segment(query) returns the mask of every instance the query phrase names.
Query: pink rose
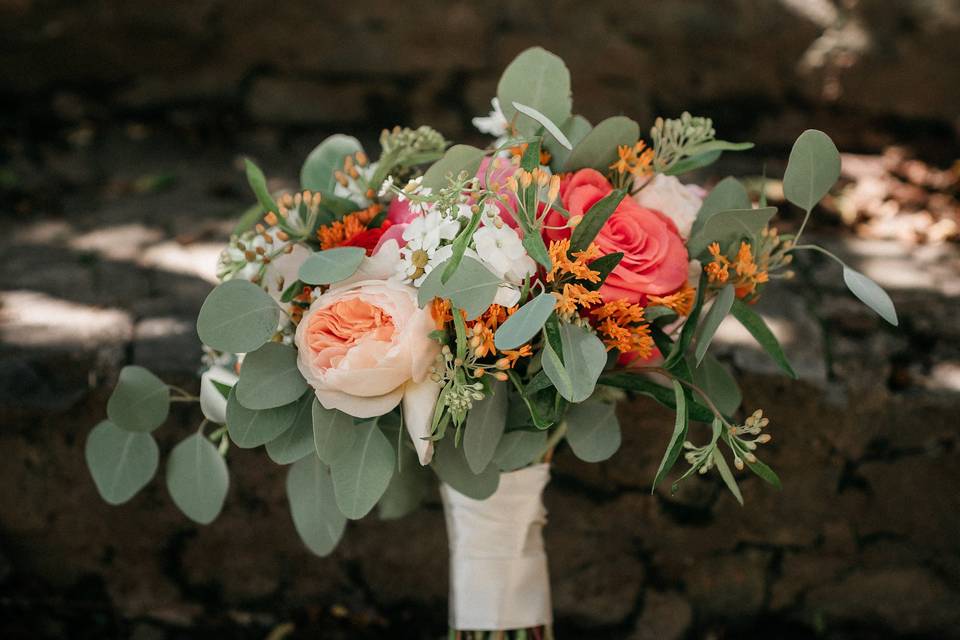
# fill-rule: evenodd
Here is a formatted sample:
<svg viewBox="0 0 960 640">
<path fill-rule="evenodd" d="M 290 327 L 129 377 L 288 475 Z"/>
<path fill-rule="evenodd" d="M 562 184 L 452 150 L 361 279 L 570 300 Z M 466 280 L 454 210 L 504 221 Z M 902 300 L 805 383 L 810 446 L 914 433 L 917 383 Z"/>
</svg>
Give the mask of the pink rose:
<svg viewBox="0 0 960 640">
<path fill-rule="evenodd" d="M 687 281 L 688 265 L 687 251 L 674 223 L 662 213 L 642 207 L 628 197 L 623 199 L 613 214 L 597 235 L 595 243 L 604 254 L 622 252 L 625 256 L 606 280 L 600 291 L 605 300 L 626 299 L 632 302 L 644 303 L 647 295 L 665 295 L 675 292 Z M 587 213 L 592 205 L 612 191 L 612 187 L 603 175 L 592 169 L 584 169 L 562 180 L 560 194 L 562 204 L 573 218 Z M 570 229 L 544 229 L 544 236 L 547 241 L 569 237 Z M 566 221 L 559 212 L 552 212 L 547 217 L 546 226 L 562 227 Z"/>
<path fill-rule="evenodd" d="M 327 409 L 336 409 L 358 418 L 371 418 L 385 414 L 403 402 L 405 423 L 418 452 L 422 464 L 428 464 L 432 455 L 432 443 L 421 438 L 428 436 L 433 410 L 440 388 L 429 379 L 430 368 L 441 347 L 427 336 L 435 328 L 429 309 L 419 309 L 414 288 L 391 281 L 368 279 L 332 288 L 315 300 L 299 324 L 296 334 L 299 369 L 313 389 L 320 403 Z M 376 260 L 372 260 L 370 268 L 376 268 Z M 396 244 L 390 243 L 391 250 L 396 251 Z"/>
</svg>

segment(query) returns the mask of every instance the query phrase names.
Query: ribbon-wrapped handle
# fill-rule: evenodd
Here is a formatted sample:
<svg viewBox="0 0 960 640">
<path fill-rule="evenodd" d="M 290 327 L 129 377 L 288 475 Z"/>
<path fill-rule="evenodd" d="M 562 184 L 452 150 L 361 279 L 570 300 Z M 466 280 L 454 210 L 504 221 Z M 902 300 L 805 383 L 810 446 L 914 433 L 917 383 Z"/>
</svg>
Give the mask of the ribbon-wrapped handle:
<svg viewBox="0 0 960 640">
<path fill-rule="evenodd" d="M 459 630 L 504 630 L 528 628 L 552 624 L 552 613 L 548 569 L 542 534 L 547 515 L 542 500 L 543 491 L 549 480 L 549 464 L 540 464 L 502 474 L 496 493 L 481 502 L 465 496 L 445 484 L 441 486 L 450 550 L 450 627 Z"/>
</svg>

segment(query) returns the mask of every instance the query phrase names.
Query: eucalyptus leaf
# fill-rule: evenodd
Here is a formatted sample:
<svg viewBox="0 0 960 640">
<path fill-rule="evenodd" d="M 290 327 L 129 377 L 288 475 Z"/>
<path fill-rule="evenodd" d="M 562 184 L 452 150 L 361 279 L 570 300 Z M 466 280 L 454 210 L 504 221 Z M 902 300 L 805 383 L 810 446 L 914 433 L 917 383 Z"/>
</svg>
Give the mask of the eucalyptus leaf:
<svg viewBox="0 0 960 640">
<path fill-rule="evenodd" d="M 325 195 L 332 195 L 335 190 L 336 184 L 335 172 L 343 170 L 345 157 L 363 150 L 360 142 L 355 138 L 337 133 L 327 138 L 311 151 L 307 157 L 300 171 L 300 178 L 301 188 L 321 192 Z"/>
<path fill-rule="evenodd" d="M 266 184 L 266 180 L 262 171 L 250 159 L 245 159 L 245 168 L 247 180 L 257 199 L 261 210 L 256 217 L 259 218 L 262 213 L 271 211 L 276 212 L 278 209 L 275 201 L 270 193 Z"/>
<path fill-rule="evenodd" d="M 296 412 L 292 421 L 292 425 L 275 438 L 266 443 L 266 450 L 269 457 L 277 464 L 290 464 L 306 456 L 315 452 L 315 448 L 312 415 L 312 409 L 315 398 L 313 392 L 308 390 L 296 404 Z"/>
<path fill-rule="evenodd" d="M 797 139 L 792 147 L 783 181 L 784 196 L 790 202 L 808 212 L 826 195 L 839 178 L 841 166 L 840 155 L 832 140 L 822 131 L 811 129 L 803 132 Z"/>
<path fill-rule="evenodd" d="M 167 462 L 166 473 L 166 484 L 172 499 L 179 509 L 190 519 L 200 524 L 208 524 L 217 518 L 222 509 L 229 487 L 229 475 L 226 463 L 215 445 L 201 433 L 196 433 L 182 440 L 171 452 Z"/>
<path fill-rule="evenodd" d="M 693 157 L 708 153 L 719 151 L 741 151 L 748 150 L 754 147 L 754 144 L 750 142 L 732 142 L 714 139 L 685 149 L 685 154 L 689 156 Z"/>
<path fill-rule="evenodd" d="M 582 116 L 578 115 L 573 115 L 560 125 L 560 128 L 572 146 L 576 146 L 592 129 L 590 122 Z M 545 136 L 544 143 L 552 155 L 551 164 L 555 168 L 563 167 L 571 151 L 562 145 L 552 136 Z"/>
<path fill-rule="evenodd" d="M 491 464 L 479 474 L 474 474 L 470 468 L 463 451 L 463 447 L 455 447 L 454 437 L 446 437 L 437 442 L 434 456 L 431 465 L 441 481 L 447 484 L 460 493 L 476 500 L 483 500 L 494 493 L 499 483 L 499 470 L 495 465 Z"/>
<path fill-rule="evenodd" d="M 541 294 L 521 307 L 504 322 L 495 333 L 495 345 L 497 349 L 503 350 L 515 349 L 528 342 L 540 331 L 556 305 L 556 299 L 549 291 Z"/>
<path fill-rule="evenodd" d="M 493 460 L 494 464 L 502 471 L 507 472 L 516 470 L 534 463 L 537 457 L 545 448 L 548 436 L 545 430 L 528 431 L 523 429 L 505 433 L 498 444 Z"/>
<path fill-rule="evenodd" d="M 497 382 L 488 390 L 483 400 L 475 402 L 467 415 L 462 445 L 465 457 L 473 474 L 480 474 L 490 463 L 505 429 L 508 404 L 508 394 L 505 383 Z"/>
<path fill-rule="evenodd" d="M 589 400 L 582 403 L 572 405 L 568 411 L 565 419 L 568 428 L 566 438 L 575 456 L 586 462 L 600 462 L 609 458 L 618 450 L 621 444 L 621 431 L 613 403 L 594 400 Z"/>
<path fill-rule="evenodd" d="M 226 416 L 228 433 L 232 441 L 240 448 L 253 448 L 268 443 L 293 426 L 297 413 L 298 403 L 292 403 L 279 407 L 262 410 L 254 410 L 244 407 L 237 398 L 237 387 L 234 385 L 227 400 Z"/>
<path fill-rule="evenodd" d="M 291 465 L 287 476 L 286 487 L 292 518 L 298 534 L 308 548 L 314 553 L 320 556 L 325 556 L 332 552 L 342 536 L 346 523 L 346 518 L 341 514 L 336 505 L 330 471 L 326 465 L 316 456 L 308 456 Z"/>
<path fill-rule="evenodd" d="M 736 300 L 731 307 L 731 313 L 787 375 L 794 379 L 798 377 L 788 360 L 780 344 L 761 316 L 743 302 Z"/>
<path fill-rule="evenodd" d="M 107 408 L 107 416 L 113 424 L 128 431 L 147 432 L 153 431 L 167 419 L 170 403 L 170 391 L 168 386 L 156 376 L 145 368 L 134 365 L 124 366 L 120 373 L 117 384 L 108 401 Z"/>
<path fill-rule="evenodd" d="M 231 353 L 246 353 L 256 349 L 272 338 L 277 330 L 281 311 L 273 299 L 261 288 L 245 280 L 233 279 L 221 284 L 211 291 L 202 305 L 197 321 L 197 331 L 202 342 L 213 349 Z"/>
<path fill-rule="evenodd" d="M 702 228 L 706 221 L 721 211 L 738 210 L 746 210 L 752 207 L 751 201 L 744 185 L 734 177 L 727 177 L 722 180 L 707 194 L 702 203 L 691 229 L 691 236 L 696 235 Z"/>
<path fill-rule="evenodd" d="M 315 400 L 312 406 L 312 415 L 313 431 L 316 450 L 319 457 L 325 464 L 332 464 L 352 448 L 357 437 L 358 433 L 351 417 L 337 410 L 326 409 Z"/>
<path fill-rule="evenodd" d="M 129 500 L 152 479 L 158 466 L 159 452 L 155 440 L 149 433 L 128 431 L 120 428 L 108 421 L 101 421 L 88 435 L 85 446 L 85 459 L 97 489 L 103 499 L 110 504 L 119 505 Z"/>
<path fill-rule="evenodd" d="M 408 447 L 403 447 L 400 451 L 401 462 L 397 471 L 393 476 L 387 489 L 377 505 L 378 516 L 384 520 L 388 520 L 400 518 L 414 511 L 422 502 L 427 495 L 431 478 L 431 474 L 422 467 L 414 450 Z"/>
<path fill-rule="evenodd" d="M 394 473 L 396 461 L 394 448 L 373 419 L 354 427 L 358 432 L 352 447 L 332 463 L 331 468 L 336 503 L 342 513 L 349 519 L 359 519 L 366 515 L 377 503 L 386 490 Z"/>
<path fill-rule="evenodd" d="M 693 382 L 703 390 L 725 416 L 732 416 L 739 408 L 742 402 L 742 394 L 735 378 L 730 374 L 725 366 L 708 352 L 700 365 L 692 370 Z"/>
<path fill-rule="evenodd" d="M 572 150 L 572 145 L 566 136 L 556 124 L 545 115 L 536 109 L 517 102 L 513 102 L 513 107 L 519 112 L 533 119 L 543 126 L 546 131 L 553 136 L 560 145 L 568 150 Z"/>
<path fill-rule="evenodd" d="M 597 124 L 574 148 L 570 153 L 563 166 L 563 171 L 573 171 L 584 168 L 592 168 L 605 173 L 618 156 L 618 145 L 634 145 L 640 137 L 640 128 L 636 122 L 624 116 L 615 116 L 606 119 Z"/>
<path fill-rule="evenodd" d="M 730 311 L 733 303 L 736 298 L 735 289 L 732 284 L 728 284 L 719 292 L 700 325 L 695 348 L 695 365 L 699 366 L 704 357 L 711 342 L 720 324 Z"/>
<path fill-rule="evenodd" d="M 843 264 L 843 278 L 846 285 L 851 292 L 866 305 L 892 325 L 898 326 L 898 318 L 894 304 L 888 294 L 872 280 L 863 274 Z"/>
<path fill-rule="evenodd" d="M 246 408 L 259 410 L 279 407 L 295 401 L 301 396 L 308 386 L 297 365 L 297 352 L 295 348 L 279 343 L 271 342 L 246 355 L 241 368 L 238 382 L 235 386 L 237 400 Z"/>
<path fill-rule="evenodd" d="M 303 263 L 300 267 L 298 276 L 300 281 L 313 285 L 320 285 L 336 283 L 346 279 L 355 273 L 360 266 L 366 254 L 365 249 L 358 247 L 338 247 L 312 253 Z"/>
<path fill-rule="evenodd" d="M 571 115 L 572 102 L 569 71 L 561 58 L 539 47 L 533 47 L 522 52 L 505 69 L 498 83 L 497 94 L 503 113 L 508 122 L 513 122 L 522 135 L 532 135 L 542 123 L 534 121 L 530 122 L 516 117 L 517 111 L 514 101 L 535 109 L 553 122 L 565 122 Z"/>
<path fill-rule="evenodd" d="M 453 146 L 444 153 L 443 157 L 428 168 L 423 177 L 422 186 L 435 190 L 449 186 L 449 177 L 455 178 L 462 172 L 466 172 L 468 176 L 475 176 L 485 155 L 482 150 L 468 145 L 459 144 Z"/>
<path fill-rule="evenodd" d="M 680 455 L 687 432 L 689 420 L 689 416 L 686 399 L 686 394 L 681 383 L 676 380 L 672 381 L 676 411 L 674 428 L 651 487 L 651 494 L 675 464 Z"/>
<path fill-rule="evenodd" d="M 743 238 L 753 239 L 768 223 L 777 210 L 773 206 L 759 209 L 744 209 L 721 211 L 709 217 L 696 234 L 691 236 L 688 242 L 688 251 L 691 258 L 704 254 L 711 243 L 717 242 L 724 251 L 734 242 Z"/>
<path fill-rule="evenodd" d="M 502 281 L 478 261 L 469 257 L 463 257 L 461 263 L 444 285 L 442 275 L 446 267 L 447 261 L 434 268 L 421 284 L 418 293 L 419 306 L 423 307 L 436 297 L 450 299 L 453 305 L 465 311 L 469 320 L 481 315 L 492 303 Z"/>
<path fill-rule="evenodd" d="M 595 334 L 585 328 L 561 322 L 559 329 L 563 352 L 562 361 L 548 341 L 544 348 L 542 365 L 545 372 L 563 398 L 573 403 L 583 402 L 593 394 L 597 380 L 607 363 L 607 352 L 605 346 Z"/>
</svg>

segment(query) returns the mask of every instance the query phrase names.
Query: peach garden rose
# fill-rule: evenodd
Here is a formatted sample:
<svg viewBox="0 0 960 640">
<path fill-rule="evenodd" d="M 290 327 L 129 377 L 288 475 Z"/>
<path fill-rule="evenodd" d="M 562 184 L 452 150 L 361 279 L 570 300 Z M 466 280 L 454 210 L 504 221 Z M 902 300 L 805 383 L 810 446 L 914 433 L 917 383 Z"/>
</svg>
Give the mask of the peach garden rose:
<svg viewBox="0 0 960 640">
<path fill-rule="evenodd" d="M 433 444 L 421 438 L 428 437 L 433 410 L 440 388 L 430 380 L 430 369 L 441 347 L 427 335 L 436 327 L 428 309 L 419 309 L 415 289 L 392 280 L 374 278 L 380 265 L 386 267 L 392 260 L 391 256 L 376 255 L 368 260 L 361 272 L 366 279 L 350 281 L 334 286 L 314 301 L 298 326 L 295 339 L 298 350 L 298 366 L 324 408 L 338 410 L 357 418 L 373 418 L 387 413 L 402 403 L 405 424 L 415 445 L 422 464 L 427 464 L 432 456 Z M 396 242 L 391 242 L 381 251 L 390 255 L 396 251 Z"/>
</svg>

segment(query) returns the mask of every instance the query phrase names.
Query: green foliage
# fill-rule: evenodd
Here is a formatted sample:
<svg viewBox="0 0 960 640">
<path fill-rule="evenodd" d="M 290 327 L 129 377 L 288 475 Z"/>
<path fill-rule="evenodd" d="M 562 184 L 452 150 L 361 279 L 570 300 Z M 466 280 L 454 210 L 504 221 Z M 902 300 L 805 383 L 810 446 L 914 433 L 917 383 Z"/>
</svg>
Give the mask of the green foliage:
<svg viewBox="0 0 960 640">
<path fill-rule="evenodd" d="M 598 378 L 607 362 L 606 348 L 597 336 L 587 329 L 572 324 L 560 323 L 559 332 L 562 348 L 562 356 L 555 351 L 549 341 L 545 341 L 542 364 L 545 372 L 563 398 L 574 403 L 582 402 L 592 395 Z"/>
<path fill-rule="evenodd" d="M 423 177 L 422 186 L 437 190 L 449 186 L 450 177 L 456 179 L 463 171 L 470 177 L 475 176 L 484 156 L 484 151 L 468 145 L 458 144 L 448 149 L 440 159 L 428 168 Z"/>
<path fill-rule="evenodd" d="M 495 335 L 495 345 L 497 349 L 503 350 L 515 349 L 528 342 L 540 331 L 556 305 L 556 299 L 550 292 L 544 292 L 521 307 L 498 328 Z"/>
<path fill-rule="evenodd" d="M 685 366 L 684 356 L 698 325 L 700 315 L 704 302 L 707 288 L 706 275 L 701 273 L 696 292 L 694 305 L 683 327 L 679 338 L 665 357 L 664 368 L 673 369 L 679 365 Z"/>
<path fill-rule="evenodd" d="M 355 273 L 363 261 L 366 254 L 364 249 L 359 247 L 338 247 L 312 253 L 301 265 L 298 276 L 300 281 L 313 285 L 322 285 L 335 283 L 346 279 Z"/>
<path fill-rule="evenodd" d="M 689 420 L 688 406 L 686 393 L 681 383 L 675 380 L 673 382 L 674 402 L 676 409 L 675 425 L 669 442 L 654 479 L 651 489 L 651 494 L 675 464 L 682 450 L 684 441 L 687 433 Z"/>
<path fill-rule="evenodd" d="M 703 256 L 711 242 L 717 242 L 720 246 L 722 251 L 726 251 L 734 243 L 745 238 L 752 242 L 758 233 L 765 227 L 776 212 L 774 206 L 758 209 L 729 210 L 718 212 L 708 218 L 697 233 L 691 236 L 688 242 L 688 250 L 691 257 Z"/>
<path fill-rule="evenodd" d="M 677 407 L 675 401 L 674 394 L 667 388 L 640 375 L 626 372 L 606 372 L 601 376 L 599 383 L 608 386 L 619 388 L 649 397 L 668 409 L 676 411 Z M 702 422 L 710 422 L 713 418 L 713 413 L 705 406 L 697 402 L 688 402 L 689 419 Z"/>
<path fill-rule="evenodd" d="M 301 169 L 300 176 L 301 188 L 322 192 L 324 196 L 333 195 L 336 184 L 335 172 L 343 170 L 345 158 L 363 149 L 360 143 L 356 138 L 340 134 L 336 134 L 327 138 L 316 147 L 307 157 Z"/>
<path fill-rule="evenodd" d="M 802 133 L 795 142 L 792 148 L 783 181 L 784 196 L 788 201 L 809 213 L 812 209 L 829 191 L 839 178 L 841 163 L 839 153 L 831 138 L 821 131 L 810 129 Z"/>
<path fill-rule="evenodd" d="M 235 387 L 237 400 L 246 408 L 260 410 L 278 407 L 294 402 L 305 392 L 308 386 L 297 366 L 297 352 L 294 347 L 270 341 L 257 350 L 247 354 L 241 367 L 239 379 Z"/>
<path fill-rule="evenodd" d="M 846 285 L 851 292 L 866 305 L 892 325 L 898 326 L 898 319 L 895 307 L 889 295 L 878 285 L 872 280 L 863 274 L 843 264 L 843 278 Z"/>
<path fill-rule="evenodd" d="M 733 177 L 726 177 L 717 184 L 704 199 L 691 229 L 691 236 L 697 235 L 707 220 L 723 211 L 751 209 L 752 204 L 746 189 L 740 181 Z"/>
<path fill-rule="evenodd" d="M 681 175 L 709 165 L 715 162 L 722 154 L 722 150 L 714 150 L 705 152 L 695 156 L 685 158 L 676 162 L 668 169 L 662 172 L 666 175 L 673 176 Z"/>
<path fill-rule="evenodd" d="M 570 238 L 570 252 L 582 251 L 588 248 L 604 225 L 609 219 L 625 196 L 627 191 L 620 189 L 616 189 L 595 203 L 584 215 L 581 221 L 574 229 Z"/>
<path fill-rule="evenodd" d="M 262 171 L 250 159 L 245 159 L 245 167 L 247 180 L 257 199 L 262 212 L 258 212 L 258 216 L 262 213 L 278 210 L 277 205 L 267 187 L 265 177 Z"/>
<path fill-rule="evenodd" d="M 307 547 L 314 553 L 320 556 L 325 556 L 332 552 L 341 538 L 347 521 L 337 508 L 329 469 L 317 456 L 307 456 L 292 465 L 287 475 L 286 488 L 292 517 L 297 532 Z"/>
<path fill-rule="evenodd" d="M 517 430 L 505 433 L 499 442 L 493 458 L 494 465 L 504 472 L 512 471 L 526 466 L 536 461 L 537 456 L 544 451 L 548 437 L 546 431 L 542 430 L 531 431 L 523 430 Z"/>
<path fill-rule="evenodd" d="M 120 373 L 117 385 L 109 398 L 107 406 L 107 415 L 114 425 L 129 431 L 142 432 L 151 432 L 166 420 L 169 412 L 170 394 L 169 387 L 152 373 L 143 367 L 131 365 L 123 368 Z"/>
<path fill-rule="evenodd" d="M 717 447 L 712 454 L 713 461 L 718 470 L 723 481 L 727 487 L 741 506 L 744 504 L 743 498 L 737 483 L 720 450 Z"/>
<path fill-rule="evenodd" d="M 742 400 L 742 395 L 739 387 L 735 379 L 721 362 L 708 353 L 698 367 L 692 369 L 693 382 L 704 392 L 725 416 L 732 416 L 740 407 Z"/>
<path fill-rule="evenodd" d="M 431 466 L 441 480 L 462 494 L 477 500 L 485 499 L 494 493 L 499 483 L 499 470 L 495 465 L 491 464 L 479 474 L 474 474 L 467 461 L 463 451 L 463 447 L 456 447 L 454 438 L 449 437 L 439 440 L 436 444 L 435 453 Z"/>
<path fill-rule="evenodd" d="M 450 259 L 445 262 L 445 266 L 442 273 L 441 284 L 446 285 L 459 266 L 468 247 L 476 231 L 480 224 L 482 212 L 478 207 L 472 214 L 470 220 L 457 236 L 452 244 L 452 253 Z"/>
<path fill-rule="evenodd" d="M 384 520 L 399 519 L 415 510 L 427 496 L 433 476 L 420 466 L 418 458 L 414 450 L 409 447 L 400 447 L 398 469 L 394 474 L 386 491 L 380 500 L 377 508 L 379 517 Z"/>
<path fill-rule="evenodd" d="M 278 407 L 261 410 L 248 409 L 239 402 L 237 395 L 237 386 L 234 386 L 228 395 L 226 413 L 228 434 L 233 442 L 240 448 L 253 448 L 267 443 L 273 440 L 292 426 L 297 414 L 298 404 L 294 402 Z"/>
<path fill-rule="evenodd" d="M 171 451 L 166 468 L 166 482 L 168 490 L 175 504 L 190 519 L 200 524 L 209 524 L 218 516 L 222 509 L 229 487 L 229 477 L 227 465 L 215 446 L 202 433 L 195 433 L 182 441 Z"/>
<path fill-rule="evenodd" d="M 736 298 L 734 286 L 727 284 L 719 293 L 714 300 L 712 305 L 700 325 L 694 352 L 695 356 L 695 366 L 699 366 L 707 352 L 708 347 L 721 323 L 730 311 L 732 304 Z"/>
<path fill-rule="evenodd" d="M 316 401 L 313 392 L 308 389 L 296 404 L 296 412 L 293 418 L 291 426 L 283 431 L 280 435 L 266 443 L 266 450 L 268 455 L 275 463 L 284 465 L 293 463 L 315 451 L 312 412 L 313 405 Z"/>
<path fill-rule="evenodd" d="M 349 519 L 359 519 L 366 515 L 377 503 L 386 490 L 394 473 L 396 455 L 392 445 L 380 429 L 376 420 L 371 420 L 353 427 L 357 432 L 353 445 L 331 464 L 331 469 L 336 503 L 342 513 Z"/>
<path fill-rule="evenodd" d="M 85 446 L 85 459 L 98 491 L 103 499 L 110 504 L 119 505 L 129 500 L 152 479 L 158 466 L 159 454 L 155 440 L 149 433 L 128 431 L 120 428 L 108 421 L 101 421 L 88 435 Z"/>
<path fill-rule="evenodd" d="M 580 115 L 573 115 L 560 125 L 560 128 L 572 146 L 576 146 L 592 129 L 590 122 Z M 544 138 L 544 144 L 550 152 L 552 157 L 551 164 L 554 168 L 559 168 L 564 166 L 571 151 L 566 148 L 550 135 Z"/>
<path fill-rule="evenodd" d="M 621 431 L 613 403 L 592 399 L 571 406 L 566 415 L 567 432 L 566 437 L 571 449 L 576 457 L 586 462 L 600 462 L 609 458 L 618 450 L 621 444 Z"/>
<path fill-rule="evenodd" d="M 517 102 L 513 102 L 513 107 L 519 112 L 531 118 L 542 126 L 556 141 L 560 146 L 568 150 L 572 150 L 572 145 L 560 128 L 544 114 L 532 107 L 527 106 Z"/>
<path fill-rule="evenodd" d="M 467 415 L 462 445 L 465 457 L 473 474 L 480 474 L 489 466 L 505 428 L 508 404 L 506 383 L 496 382 L 487 392 L 483 400 L 474 402 L 472 408 Z"/>
<path fill-rule="evenodd" d="M 516 128 L 523 135 L 532 135 L 538 128 L 540 123 L 516 117 L 517 112 L 514 101 L 533 108 L 555 123 L 565 121 L 571 116 L 572 101 L 570 83 L 570 75 L 563 61 L 557 56 L 539 47 L 534 47 L 524 51 L 513 60 L 503 73 L 498 83 L 497 94 L 503 113 L 508 121 L 515 121 Z"/>
<path fill-rule="evenodd" d="M 794 379 L 798 377 L 788 360 L 778 341 L 761 317 L 746 304 L 736 299 L 731 308 L 731 313 L 787 375 Z"/>
<path fill-rule="evenodd" d="M 235 279 L 223 283 L 212 290 L 203 303 L 197 321 L 197 331 L 202 342 L 213 349 L 231 353 L 246 353 L 257 349 L 272 337 L 277 330 L 281 311 L 272 298 L 261 288 L 245 280 Z"/>
<path fill-rule="evenodd" d="M 464 257 L 460 265 L 446 283 L 442 283 L 442 274 L 446 267 L 447 261 L 433 269 L 421 284 L 418 293 L 419 306 L 423 307 L 435 298 L 443 298 L 451 300 L 453 305 L 465 311 L 468 319 L 476 318 L 484 312 L 494 300 L 501 280 L 492 273 L 478 261 L 469 257 Z"/>
<path fill-rule="evenodd" d="M 634 145 L 640 137 L 639 125 L 635 121 L 623 116 L 615 116 L 603 120 L 587 133 L 573 148 L 563 165 L 563 171 L 573 171 L 583 168 L 592 168 L 605 173 L 618 156 L 617 145 Z"/>
<path fill-rule="evenodd" d="M 312 420 L 314 440 L 318 457 L 325 463 L 329 465 L 340 459 L 348 451 L 352 448 L 358 434 L 351 417 L 337 410 L 328 410 L 321 406 L 319 402 L 314 401 L 312 408 Z"/>
</svg>

